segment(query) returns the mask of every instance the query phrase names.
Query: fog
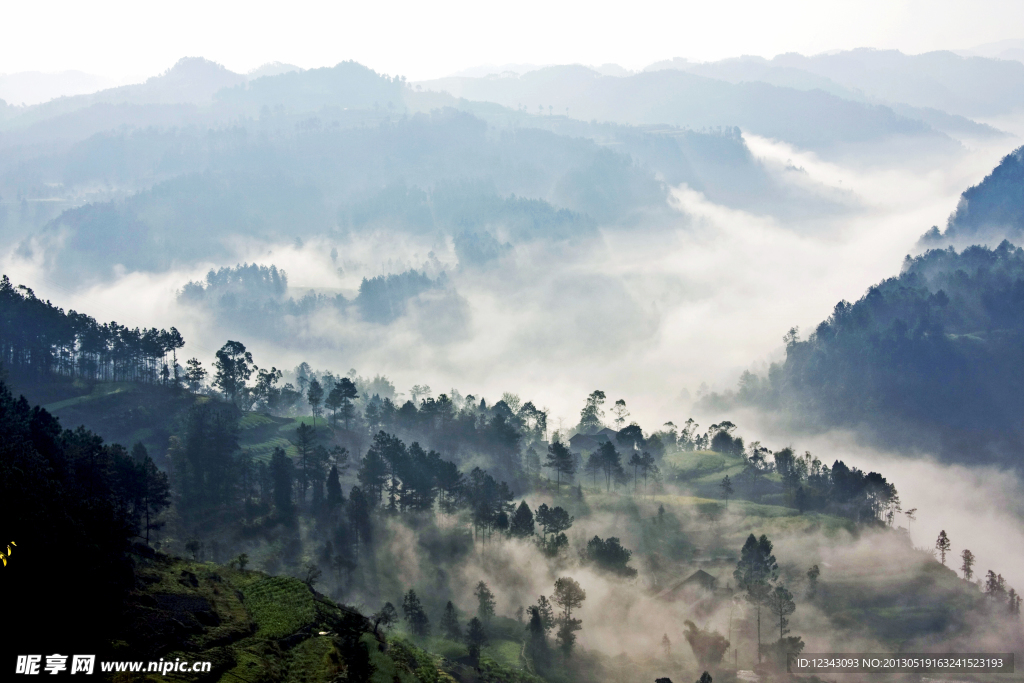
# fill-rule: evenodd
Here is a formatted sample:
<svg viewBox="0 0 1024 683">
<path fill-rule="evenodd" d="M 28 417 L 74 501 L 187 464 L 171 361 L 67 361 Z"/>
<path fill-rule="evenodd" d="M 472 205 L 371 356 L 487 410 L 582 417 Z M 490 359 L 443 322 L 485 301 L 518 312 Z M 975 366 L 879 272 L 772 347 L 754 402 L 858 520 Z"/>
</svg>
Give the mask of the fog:
<svg viewBox="0 0 1024 683">
<path fill-rule="evenodd" d="M 640 672 L 674 676 L 695 665 L 682 633 L 685 619 L 724 634 L 738 650 L 740 668 L 752 665 L 754 656 L 753 608 L 741 599 L 694 600 L 692 596 L 673 600 L 662 593 L 700 567 L 718 578 L 721 589 L 731 583 L 738 549 L 747 533 L 770 535 L 779 564 L 781 580 L 799 599 L 790 627 L 804 639 L 808 652 L 886 652 L 884 640 L 866 623 L 824 612 L 826 602 L 811 600 L 805 571 L 812 563 L 821 566 L 820 590 L 838 598 L 852 590 L 867 602 L 878 598 L 912 608 L 917 601 L 941 603 L 950 598 L 945 588 L 924 578 L 935 575 L 927 542 L 912 549 L 903 534 L 874 530 L 823 532 L 812 519 L 801 517 L 789 525 L 729 513 L 709 526 L 676 504 L 684 490 L 670 486 L 660 495 L 630 503 L 587 492 L 587 506 L 576 510 L 577 520 L 570 532 L 570 552 L 555 559 L 544 555 L 535 544 L 512 539 L 478 543 L 414 531 L 398 520 L 387 522 L 387 543 L 378 549 L 375 562 L 376 582 L 349 595 L 370 610 L 387 600 L 397 601 L 405 587 L 415 586 L 432 615 L 450 598 L 462 614 L 474 614 L 477 602 L 473 590 L 483 580 L 495 594 L 497 615 L 512 616 L 519 607 L 535 604 L 539 595 L 551 595 L 552 584 L 558 576 L 572 575 L 586 591 L 586 600 L 575 614 L 584 621 L 579 643 L 587 650 L 605 656 L 604 678 L 617 681 L 611 670 L 620 667 L 630 681 Z M 1003 650 L 1019 646 L 1020 634 L 968 617 L 966 630 L 904 641 L 904 651 L 925 651 L 940 648 Z M 624 580 L 580 562 L 576 553 L 595 534 L 620 537 L 624 546 L 635 549 L 633 563 L 642 571 L 636 580 Z M 670 511 L 665 524 L 675 525 L 706 551 L 687 561 L 666 563 L 644 546 L 643 537 L 654 524 L 659 504 Z M 987 483 L 976 477 L 972 483 L 946 490 L 948 494 L 972 497 L 983 491 L 1009 493 L 1008 487 L 975 488 Z M 914 537 L 931 533 L 923 501 Z M 974 517 L 964 523 L 988 522 L 994 535 L 1006 530 L 998 519 Z M 674 657 L 666 660 L 660 649 L 663 633 L 672 640 Z M 778 627 L 767 613 L 762 616 L 766 641 Z M 899 477 L 924 473 L 923 467 L 892 468 Z M 551 497 L 532 495 L 526 500 L 535 510 L 540 503 L 555 504 Z M 979 553 L 978 575 L 984 572 L 990 557 Z M 1008 545 L 1018 542 L 1019 535 L 1003 536 Z M 1014 573 L 1003 572 L 1012 585 Z"/>
<path fill-rule="evenodd" d="M 863 469 L 881 472 L 897 486 L 904 511 L 916 509 L 916 520 L 912 521 L 902 514 L 897 516 L 897 524 L 908 529 L 915 547 L 934 554 L 935 541 L 941 530 L 945 530 L 954 544 L 946 565 L 959 570 L 961 550 L 970 549 L 978 558 L 977 577 L 990 569 L 1003 575 L 1012 586 L 1024 585 L 1024 566 L 1021 561 L 1024 544 L 1024 503 L 1021 496 L 1024 486 L 1018 472 L 996 468 L 943 463 L 926 454 L 912 454 L 881 450 L 858 443 L 856 434 L 843 431 L 795 435 L 779 425 L 774 416 L 766 416 L 752 410 L 736 411 L 735 419 L 774 447 L 793 446 L 800 452 L 807 450 L 831 464 L 835 459 L 854 464 Z"/>
<path fill-rule="evenodd" d="M 258 363 L 290 368 L 304 360 L 316 367 L 389 376 L 402 391 L 415 383 L 492 397 L 510 390 L 551 409 L 554 423 L 574 424 L 586 395 L 597 388 L 626 401 L 634 419 L 651 429 L 667 420 L 683 421 L 698 391 L 731 389 L 744 369 L 762 370 L 782 355 L 781 337 L 792 325 L 808 331 L 826 317 L 839 299 L 857 300 L 869 285 L 897 273 L 903 258 L 930 225 L 943 225 L 963 188 L 979 181 L 1014 144 L 1006 141 L 966 150 L 955 162 L 922 168 L 918 159 L 890 166 L 837 165 L 782 143 L 746 134 L 746 144 L 778 183 L 827 199 L 833 210 L 791 220 L 717 205 L 685 185 L 671 189 L 672 216 L 649 227 L 603 227 L 595 239 L 520 242 L 480 267 L 460 264 L 451 239 L 440 235 L 401 236 L 384 228 L 370 233 L 333 233 L 287 245 L 235 239 L 232 258 L 219 263 L 200 263 L 158 274 L 120 271 L 112 281 L 79 289 L 59 286 L 45 270 L 43 253 L 26 260 L 11 249 L 0 262 L 5 273 L 62 306 L 134 326 L 177 326 L 188 342 L 184 352 L 208 363 L 225 339 L 239 339 L 253 350 Z M 268 327 L 257 320 L 240 328 L 231 318 L 176 300 L 178 290 L 211 268 L 245 262 L 273 265 L 288 272 L 290 295 L 298 299 L 309 290 L 354 298 L 362 278 L 414 269 L 449 278 L 446 290 L 422 294 L 390 325 L 366 323 L 357 316 L 328 310 Z"/>
</svg>

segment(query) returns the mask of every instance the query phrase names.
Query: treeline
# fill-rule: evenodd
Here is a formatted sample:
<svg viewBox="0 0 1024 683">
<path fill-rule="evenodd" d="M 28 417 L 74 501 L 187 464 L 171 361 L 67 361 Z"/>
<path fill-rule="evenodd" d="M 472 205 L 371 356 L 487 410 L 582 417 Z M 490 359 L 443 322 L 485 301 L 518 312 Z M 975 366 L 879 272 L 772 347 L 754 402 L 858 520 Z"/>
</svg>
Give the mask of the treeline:
<svg viewBox="0 0 1024 683">
<path fill-rule="evenodd" d="M 424 272 L 413 270 L 363 279 L 356 297 L 350 301 L 340 294 L 328 295 L 310 291 L 299 299 L 287 298 L 288 275 L 274 265 L 246 264 L 210 270 L 204 281 L 189 281 L 179 293 L 178 300 L 186 304 L 207 306 L 219 315 L 229 317 L 231 322 L 246 326 L 258 325 L 265 334 L 267 325 L 283 324 L 284 316 L 308 316 L 325 309 L 341 311 L 353 310 L 365 321 L 383 324 L 390 323 L 404 314 L 409 301 L 424 292 L 447 287 L 447 280 L 443 272 L 437 278 L 431 278 Z"/>
<path fill-rule="evenodd" d="M 1010 615 L 1019 618 L 1022 600 L 1021 595 L 1013 588 L 1008 586 L 1003 576 L 989 569 L 983 581 L 979 578 L 976 585 L 983 589 L 985 595 L 997 605 L 1005 605 L 1007 611 Z M 960 552 L 961 564 L 960 568 L 964 581 L 970 582 L 975 575 L 974 566 L 978 560 L 971 550 L 965 548 Z M 952 541 L 945 530 L 941 530 L 937 538 L 934 546 L 942 564 L 946 565 L 948 555 L 952 553 Z"/>
<path fill-rule="evenodd" d="M 784 497 L 781 502 L 802 512 L 809 511 L 824 512 L 849 519 L 858 524 L 883 524 L 892 526 L 896 514 L 902 510 L 897 488 L 878 472 L 865 472 L 836 459 L 831 468 L 809 452 L 800 457 L 789 446 L 774 453 L 754 441 L 745 457 L 746 468 L 732 481 L 726 476 L 719 485 L 724 497 L 730 495 L 734 485 L 745 486 L 755 491 L 768 487 L 780 489 Z M 765 476 L 773 473 L 778 474 L 778 483 L 768 484 Z"/>
<path fill-rule="evenodd" d="M 758 440 L 746 445 L 742 437 L 735 434 L 737 426 L 728 420 L 713 424 L 703 433 L 696 432 L 700 425 L 689 419 L 676 440 L 680 450 L 707 450 L 743 458 L 744 470 L 732 477 L 726 475 L 718 485 L 720 495 L 727 501 L 737 493 L 750 500 L 779 504 L 805 511 L 824 512 L 849 519 L 859 524 L 885 524 L 891 526 L 897 513 L 901 511 L 901 503 L 895 486 L 879 473 L 863 471 L 836 459 L 831 468 L 809 452 L 799 455 L 789 446 L 773 452 Z M 641 457 L 629 461 L 641 470 L 647 465 Z M 678 475 L 674 478 L 685 486 L 686 476 Z M 606 444 L 602 450 L 611 450 Z"/>
<path fill-rule="evenodd" d="M 1024 260 L 1024 250 L 1004 241 L 996 250 L 974 245 L 958 253 L 952 249 L 931 251 L 905 261 L 901 274 L 872 287 L 857 303 L 839 302 L 830 316 L 803 342 L 795 328 L 786 335 L 786 361 L 772 366 L 766 378 L 744 373 L 735 399 L 787 412 L 802 423 L 830 427 L 870 427 L 889 444 L 935 451 L 958 461 L 999 461 L 1020 467 L 1019 448 L 1024 442 L 1024 430 L 1016 416 L 1024 409 Z"/>
<path fill-rule="evenodd" d="M 22 286 L 14 287 L 5 274 L 0 279 L 0 363 L 13 370 L 43 376 L 54 373 L 65 377 L 114 381 L 167 382 L 180 371 L 175 354 L 186 344 L 179 332 L 173 327 L 168 330 L 129 328 L 114 322 L 100 324 L 92 317 L 72 310 L 68 312 L 36 297 L 32 289 Z"/>
</svg>

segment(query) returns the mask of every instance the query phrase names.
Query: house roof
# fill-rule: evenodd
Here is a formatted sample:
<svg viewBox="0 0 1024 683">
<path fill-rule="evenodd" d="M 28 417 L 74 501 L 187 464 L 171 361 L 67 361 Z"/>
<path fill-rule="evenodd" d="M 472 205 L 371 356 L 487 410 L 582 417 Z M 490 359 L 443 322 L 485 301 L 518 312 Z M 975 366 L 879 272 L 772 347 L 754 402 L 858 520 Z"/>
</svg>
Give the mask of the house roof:
<svg viewBox="0 0 1024 683">
<path fill-rule="evenodd" d="M 681 582 L 678 586 L 684 586 L 696 584 L 708 589 L 713 590 L 717 583 L 717 579 L 711 575 L 704 571 L 699 569 L 686 579 Z"/>
<path fill-rule="evenodd" d="M 687 595 L 689 601 L 697 599 L 699 594 L 704 594 L 704 592 L 714 592 L 717 584 L 717 579 L 703 570 L 698 570 L 685 579 L 676 583 L 658 594 L 658 597 L 662 599 L 674 600 Z"/>
</svg>

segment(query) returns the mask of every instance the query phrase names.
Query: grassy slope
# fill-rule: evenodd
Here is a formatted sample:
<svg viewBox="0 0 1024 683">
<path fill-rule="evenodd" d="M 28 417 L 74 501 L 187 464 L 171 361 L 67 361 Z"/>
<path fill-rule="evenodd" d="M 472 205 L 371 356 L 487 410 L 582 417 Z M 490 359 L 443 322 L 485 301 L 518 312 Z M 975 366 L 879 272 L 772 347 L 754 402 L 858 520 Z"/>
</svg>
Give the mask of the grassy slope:
<svg viewBox="0 0 1024 683">
<path fill-rule="evenodd" d="M 295 437 L 295 431 L 301 423 L 311 424 L 312 419 L 308 417 L 303 418 L 276 417 L 255 413 L 249 413 L 244 416 L 240 422 L 240 446 L 247 451 L 257 460 L 269 460 L 276 447 L 281 447 L 291 456 L 298 455 L 293 443 Z M 323 421 L 318 421 L 318 429 L 323 429 Z"/>
<path fill-rule="evenodd" d="M 59 418 L 63 427 L 74 428 L 82 424 L 109 442 L 119 443 L 129 448 L 136 442 L 142 442 L 157 459 L 166 452 L 168 439 L 176 430 L 180 418 L 196 399 L 185 391 L 174 391 L 167 387 L 124 382 L 90 382 L 74 381 L 37 385 L 15 386 L 16 390 L 24 393 L 31 403 L 38 401 L 50 412 Z"/>
<path fill-rule="evenodd" d="M 140 441 L 157 457 L 166 452 L 168 439 L 178 428 L 180 420 L 194 401 L 208 400 L 203 397 L 193 397 L 185 392 L 176 392 L 164 387 L 125 382 L 56 381 L 44 383 L 23 383 L 14 389 L 25 394 L 31 403 L 38 403 L 59 418 L 65 427 L 85 425 L 109 442 L 116 442 L 129 447 Z M 312 416 L 295 418 L 270 416 L 257 413 L 247 413 L 240 420 L 239 445 L 259 460 L 268 460 L 276 447 L 282 447 L 292 456 L 297 454 L 294 446 L 295 432 L 300 423 L 312 424 Z M 323 437 L 326 424 L 321 418 L 317 423 L 317 430 Z"/>
<path fill-rule="evenodd" d="M 218 681 L 222 683 L 312 683 L 338 681 L 385 683 L 423 683 L 507 681 L 511 683 L 541 683 L 527 672 L 519 655 L 522 641 L 512 638 L 521 627 L 514 621 L 495 629 L 495 641 L 482 652 L 480 671 L 469 665 L 464 645 L 437 638 L 416 641 L 400 633 L 386 639 L 374 633 L 368 620 L 350 608 L 339 606 L 296 579 L 159 555 L 147 558 L 137 557 L 138 587 L 132 597 L 125 631 L 115 647 L 123 659 L 211 661 L 214 669 L 208 674 L 120 674 L 118 681 Z"/>
</svg>

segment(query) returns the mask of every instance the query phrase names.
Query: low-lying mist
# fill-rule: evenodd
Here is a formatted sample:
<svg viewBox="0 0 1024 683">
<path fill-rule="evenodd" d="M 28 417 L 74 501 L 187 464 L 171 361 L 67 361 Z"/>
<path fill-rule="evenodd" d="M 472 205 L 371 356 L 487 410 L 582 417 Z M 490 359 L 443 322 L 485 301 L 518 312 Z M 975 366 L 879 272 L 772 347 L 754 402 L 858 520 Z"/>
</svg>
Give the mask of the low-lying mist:
<svg viewBox="0 0 1024 683">
<path fill-rule="evenodd" d="M 945 220 L 962 189 L 984 175 L 1009 145 L 969 150 L 953 168 L 859 168 L 839 166 L 781 143 L 746 135 L 747 144 L 779 181 L 826 196 L 843 211 L 790 221 L 719 206 L 684 185 L 673 189 L 674 222 L 601 229 L 597 237 L 564 241 L 535 240 L 504 246 L 483 263 L 461 263 L 452 237 L 388 232 L 333 234 L 287 244 L 235 242 L 232 262 L 192 264 L 160 274 L 121 272 L 114 281 L 74 291 L 53 284 L 42 268 L 42 256 L 29 262 L 9 252 L 2 261 L 4 272 L 61 305 L 129 325 L 178 327 L 189 342 L 184 352 L 207 362 L 226 339 L 239 339 L 254 351 L 258 363 L 289 368 L 304 360 L 318 367 L 386 374 L 402 389 L 417 383 L 493 397 L 512 390 L 552 409 L 554 419 L 573 424 L 585 396 L 596 387 L 626 401 L 634 418 L 647 426 L 685 417 L 689 401 L 702 390 L 731 388 L 743 368 L 759 369 L 782 354 L 781 336 L 793 325 L 812 330 L 839 299 L 857 299 L 869 285 L 895 273 L 924 230 Z M 306 315 L 238 323 L 229 315 L 179 301 L 178 293 L 188 281 L 202 280 L 208 269 L 245 262 L 273 265 L 288 272 L 289 296 L 298 299 L 310 291 L 354 299 L 362 279 L 413 269 L 434 276 L 445 272 L 447 287 L 415 297 L 396 321 L 383 325 L 325 308 Z M 499 226 L 489 228 L 499 246 L 508 244 Z"/>
<path fill-rule="evenodd" d="M 588 489 L 584 500 L 568 505 L 578 518 L 569 533 L 569 551 L 555 558 L 544 554 L 535 543 L 498 537 L 488 542 L 454 544 L 393 519 L 386 524 L 387 543 L 378 548 L 373 585 L 359 588 L 347 596 L 372 610 L 387 600 L 395 602 L 412 586 L 420 594 L 429 613 L 438 615 L 449 598 L 462 615 L 476 612 L 475 586 L 483 580 L 495 594 L 497 615 L 509 617 L 537 602 L 539 595 L 550 596 L 554 580 L 571 575 L 586 590 L 586 600 L 576 614 L 584 621 L 578 643 L 605 658 L 605 679 L 617 680 L 610 670 L 621 668 L 627 681 L 649 673 L 684 678 L 697 664 L 683 636 L 686 620 L 724 635 L 738 652 L 728 650 L 728 660 L 748 669 L 756 661 L 756 633 L 754 609 L 732 590 L 739 549 L 749 533 L 769 535 L 780 567 L 780 581 L 796 596 L 797 606 L 788 627 L 803 639 L 807 652 L 886 652 L 898 641 L 904 651 L 940 651 L 945 648 L 1003 651 L 1020 647 L 1021 633 L 955 610 L 957 577 L 934 563 L 928 550 L 915 549 L 905 534 L 877 530 L 828 527 L 815 515 L 769 518 L 729 511 L 709 519 L 699 514 L 684 490 L 668 484 L 657 496 L 638 497 L 597 494 Z M 625 579 L 581 562 L 578 552 L 594 534 L 618 537 L 633 553 L 632 564 L 641 571 L 636 579 Z M 678 584 L 700 568 L 719 580 L 716 594 L 678 592 Z M 927 617 L 948 620 L 945 631 L 913 624 L 922 612 L 943 605 L 953 611 Z M 873 617 L 871 612 L 897 605 L 907 614 L 890 623 Z M 779 626 L 767 612 L 762 615 L 763 641 L 774 640 Z M 545 494 L 526 497 L 530 507 L 567 502 Z M 805 574 L 812 565 L 819 565 L 821 576 L 813 586 Z M 663 635 L 671 641 L 673 654 L 666 657 L 662 643 Z M 693 547 L 672 546 L 684 537 Z"/>
<path fill-rule="evenodd" d="M 953 545 L 951 557 L 947 559 L 947 566 L 958 568 L 961 550 L 970 549 L 978 559 L 978 577 L 989 569 L 1004 575 L 1010 585 L 1024 585 L 1024 565 L 1021 561 L 1024 544 L 1024 483 L 1017 472 L 1008 469 L 941 463 L 927 454 L 912 454 L 881 450 L 859 443 L 854 433 L 840 431 L 794 435 L 773 416 L 750 409 L 735 412 L 734 420 L 750 429 L 767 443 L 779 448 L 789 445 L 810 451 L 830 464 L 835 460 L 856 463 L 861 469 L 881 471 L 898 488 L 903 511 L 917 510 L 912 521 L 903 514 L 897 516 L 897 525 L 907 528 L 914 547 L 932 553 L 940 531 L 945 529 Z"/>
</svg>

